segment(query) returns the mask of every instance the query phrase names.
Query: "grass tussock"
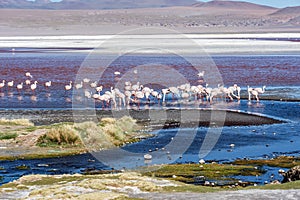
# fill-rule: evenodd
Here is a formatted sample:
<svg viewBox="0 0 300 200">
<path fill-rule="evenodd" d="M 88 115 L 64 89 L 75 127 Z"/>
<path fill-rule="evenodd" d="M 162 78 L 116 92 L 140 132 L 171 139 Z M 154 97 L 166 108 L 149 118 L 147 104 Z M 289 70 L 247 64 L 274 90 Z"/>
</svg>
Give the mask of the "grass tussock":
<svg viewBox="0 0 300 200">
<path fill-rule="evenodd" d="M 101 149 L 109 148 L 113 147 L 112 143 L 111 142 L 111 138 L 106 134 L 102 131 L 101 127 L 100 127 L 94 122 L 82 122 L 84 123 L 79 123 L 74 125 L 75 130 L 77 131 L 80 136 L 81 139 L 85 145 L 89 150 L 94 151 Z"/>
<path fill-rule="evenodd" d="M 0 140 L 4 140 L 15 139 L 18 135 L 19 134 L 13 133 L 0 133 Z"/>
<path fill-rule="evenodd" d="M 37 141 L 37 145 L 40 146 L 66 145 L 70 145 L 73 146 L 81 143 L 79 138 L 75 130 L 72 125 L 67 125 L 63 124 L 63 125 L 56 127 L 51 128 L 47 133 L 39 137 Z"/>
<path fill-rule="evenodd" d="M 111 118 L 102 118 L 98 124 L 91 122 L 85 122 L 75 125 L 76 130 L 78 130 L 80 134 L 81 138 L 87 146 L 91 149 L 98 149 L 109 148 L 115 146 L 120 146 L 125 143 L 132 142 L 136 142 L 137 140 L 135 137 L 139 128 L 135 120 L 130 117 L 125 116 L 119 119 Z"/>
<path fill-rule="evenodd" d="M 69 146 L 80 145 L 84 144 L 90 151 L 95 151 L 110 148 L 116 146 L 120 146 L 126 143 L 138 141 L 137 135 L 140 135 L 136 132 L 139 128 L 135 120 L 130 117 L 124 117 L 119 119 L 109 118 L 105 118 L 101 119 L 99 123 L 91 122 L 86 122 L 71 124 L 60 124 L 52 125 L 46 134 L 39 137 L 37 144 L 39 146 L 62 146 L 60 145 Z"/>
<path fill-rule="evenodd" d="M 9 119 L 1 118 L 0 121 L 0 125 L 14 125 L 29 126 L 27 127 L 31 126 L 34 126 L 34 124 L 27 119 Z"/>
</svg>

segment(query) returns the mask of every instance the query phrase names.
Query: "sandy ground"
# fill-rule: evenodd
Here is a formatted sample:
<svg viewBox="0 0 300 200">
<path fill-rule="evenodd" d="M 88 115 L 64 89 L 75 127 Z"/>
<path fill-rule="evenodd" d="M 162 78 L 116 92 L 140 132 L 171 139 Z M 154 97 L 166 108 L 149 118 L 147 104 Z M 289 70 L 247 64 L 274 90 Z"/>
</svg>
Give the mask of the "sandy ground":
<svg viewBox="0 0 300 200">
<path fill-rule="evenodd" d="M 232 191 L 212 193 L 178 193 L 174 194 L 170 193 L 151 193 L 135 195 L 133 196 L 136 197 L 155 200 L 164 200 L 166 199 L 173 200 L 199 199 L 203 199 L 224 200 L 231 199 L 239 200 L 250 199 L 254 200 L 265 199 L 263 200 L 270 199 L 280 199 L 295 200 L 300 199 L 300 190 L 242 190 L 238 191 Z"/>
</svg>

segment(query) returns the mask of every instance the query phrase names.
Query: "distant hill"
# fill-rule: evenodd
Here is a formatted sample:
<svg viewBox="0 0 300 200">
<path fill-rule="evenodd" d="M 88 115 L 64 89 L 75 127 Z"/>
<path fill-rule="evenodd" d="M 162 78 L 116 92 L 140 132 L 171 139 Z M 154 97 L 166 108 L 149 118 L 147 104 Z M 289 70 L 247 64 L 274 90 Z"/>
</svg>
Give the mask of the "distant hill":
<svg viewBox="0 0 300 200">
<path fill-rule="evenodd" d="M 200 2 L 193 5 L 194 7 L 213 8 L 232 9 L 237 9 L 258 10 L 273 9 L 275 10 L 276 8 L 268 6 L 261 5 L 247 2 L 237 1 L 229 1 L 213 0 L 215 1 L 205 2 Z"/>
<path fill-rule="evenodd" d="M 149 8 L 160 7 L 181 6 L 189 6 L 197 2 L 196 0 L 64 0 L 60 2 L 53 2 L 49 0 L 36 0 L 35 2 L 24 0 L 0 0 L 0 8 L 21 9 L 49 9 L 56 10 L 65 9 L 69 10 L 92 9 L 118 9 L 141 8 Z"/>
<path fill-rule="evenodd" d="M 271 14 L 272 16 L 281 15 L 289 15 L 300 16 L 300 6 L 297 6 L 293 7 L 288 7 L 280 9 L 277 11 Z"/>
</svg>

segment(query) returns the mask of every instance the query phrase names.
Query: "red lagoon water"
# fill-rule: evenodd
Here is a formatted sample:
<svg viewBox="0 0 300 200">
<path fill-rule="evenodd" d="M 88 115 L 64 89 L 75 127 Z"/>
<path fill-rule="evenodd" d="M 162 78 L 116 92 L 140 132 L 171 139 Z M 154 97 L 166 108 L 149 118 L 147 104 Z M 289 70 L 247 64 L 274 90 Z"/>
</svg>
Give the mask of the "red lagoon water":
<svg viewBox="0 0 300 200">
<path fill-rule="evenodd" d="M 121 56 L 114 60 L 107 66 L 101 66 L 101 64 L 96 68 L 83 66 L 83 63 L 88 54 L 80 53 L 56 52 L 30 52 L 25 53 L 4 53 L 0 54 L 0 67 L 1 69 L 0 80 L 13 81 L 14 79 L 15 85 L 26 80 L 25 72 L 29 71 L 33 76 L 32 81 L 38 80 L 38 87 L 35 93 L 30 92 L 29 86 L 24 86 L 24 89 L 19 93 L 15 87 L 10 89 L 4 87 L 0 93 L 0 107 L 5 108 L 67 108 L 71 107 L 71 92 L 66 93 L 64 87 L 70 81 L 74 82 L 78 74 L 82 78 L 89 78 L 93 81 L 96 81 L 107 89 L 116 84 L 118 80 L 127 81 L 127 80 L 144 82 L 142 77 L 153 76 L 153 83 L 158 82 L 154 79 L 161 79 L 167 84 L 175 85 L 181 81 L 170 73 L 170 69 L 181 75 L 184 79 L 192 84 L 198 84 L 197 68 L 201 70 L 201 66 L 194 67 L 184 58 L 174 55 L 133 55 Z M 295 55 L 277 56 L 246 56 L 216 56 L 212 58 L 225 86 L 229 86 L 236 83 L 244 89 L 249 85 L 253 87 L 267 85 L 273 96 L 282 91 L 282 88 L 292 88 L 286 95 L 296 96 L 300 95 L 297 88 L 300 86 L 300 57 Z M 122 75 L 139 66 L 149 67 L 146 71 L 139 71 L 136 77 L 127 77 L 122 80 Z M 43 83 L 50 80 L 52 81 L 52 87 L 49 89 L 44 88 Z M 110 60 L 110 56 L 98 56 L 102 60 Z M 162 86 L 158 84 L 149 85 L 160 90 Z M 118 70 L 121 74 L 117 79 L 113 73 Z M 103 70 L 103 74 L 98 76 L 97 69 Z M 158 68 L 154 66 L 166 66 L 169 68 Z"/>
</svg>

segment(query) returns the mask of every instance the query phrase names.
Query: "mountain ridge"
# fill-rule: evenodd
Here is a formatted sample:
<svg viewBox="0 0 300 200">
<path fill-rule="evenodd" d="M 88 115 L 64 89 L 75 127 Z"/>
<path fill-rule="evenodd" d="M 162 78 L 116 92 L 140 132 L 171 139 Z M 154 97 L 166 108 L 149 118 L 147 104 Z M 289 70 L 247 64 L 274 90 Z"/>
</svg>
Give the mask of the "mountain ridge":
<svg viewBox="0 0 300 200">
<path fill-rule="evenodd" d="M 39 9 L 62 10 L 72 10 L 91 9 L 98 10 L 105 9 L 120 9 L 143 8 L 165 7 L 178 6 L 188 6 L 193 4 L 197 2 L 196 0 L 154 0 L 150 1 L 146 0 L 120 0 L 116 1 L 108 0 L 64 0 L 60 2 L 53 2 L 49 0 L 36 0 L 35 2 L 24 0 L 1 0 L 0 8 L 17 9 Z"/>
</svg>

